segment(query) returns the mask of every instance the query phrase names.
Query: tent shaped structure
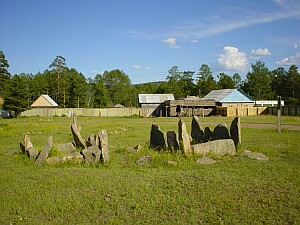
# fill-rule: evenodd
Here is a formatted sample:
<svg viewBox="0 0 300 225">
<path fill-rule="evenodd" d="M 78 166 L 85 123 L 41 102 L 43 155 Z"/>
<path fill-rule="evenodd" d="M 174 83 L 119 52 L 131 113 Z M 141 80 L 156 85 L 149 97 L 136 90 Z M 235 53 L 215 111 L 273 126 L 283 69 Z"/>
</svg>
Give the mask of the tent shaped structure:
<svg viewBox="0 0 300 225">
<path fill-rule="evenodd" d="M 50 96 L 46 95 L 41 95 L 37 100 L 32 103 L 31 107 L 34 108 L 56 108 L 60 107 L 58 105 Z"/>
</svg>

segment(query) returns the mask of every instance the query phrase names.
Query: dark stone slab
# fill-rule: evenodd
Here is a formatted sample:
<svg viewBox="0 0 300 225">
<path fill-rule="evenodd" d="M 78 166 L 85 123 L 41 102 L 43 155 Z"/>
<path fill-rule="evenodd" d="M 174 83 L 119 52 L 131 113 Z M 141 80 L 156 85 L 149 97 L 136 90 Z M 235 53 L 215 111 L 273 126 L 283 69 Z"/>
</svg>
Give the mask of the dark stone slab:
<svg viewBox="0 0 300 225">
<path fill-rule="evenodd" d="M 228 130 L 227 127 L 226 123 L 220 123 L 219 125 L 215 127 L 214 131 L 213 131 L 211 140 L 230 139 L 230 135 Z"/>
<path fill-rule="evenodd" d="M 152 124 L 151 128 L 150 137 L 150 147 L 153 148 L 160 150 L 166 150 L 167 148 L 167 144 L 166 135 L 165 133 L 161 131 L 159 126 L 155 124 Z"/>
<path fill-rule="evenodd" d="M 241 130 L 240 119 L 239 117 L 235 117 L 232 122 L 230 128 L 230 135 L 232 140 L 233 140 L 236 147 L 239 145 L 241 145 Z"/>
<path fill-rule="evenodd" d="M 179 150 L 179 144 L 177 140 L 177 136 L 175 132 L 176 131 L 168 131 L 167 134 L 167 142 L 169 151 L 176 152 Z"/>
<path fill-rule="evenodd" d="M 193 143 L 202 143 L 203 141 L 204 132 L 203 131 L 201 125 L 199 121 L 199 118 L 197 116 L 193 116 L 191 126 L 192 124 L 191 131 L 191 136 L 193 140 Z"/>
<path fill-rule="evenodd" d="M 205 127 L 204 132 L 203 139 L 203 143 L 210 141 L 212 136 L 212 132 L 210 128 L 209 127 Z"/>
</svg>

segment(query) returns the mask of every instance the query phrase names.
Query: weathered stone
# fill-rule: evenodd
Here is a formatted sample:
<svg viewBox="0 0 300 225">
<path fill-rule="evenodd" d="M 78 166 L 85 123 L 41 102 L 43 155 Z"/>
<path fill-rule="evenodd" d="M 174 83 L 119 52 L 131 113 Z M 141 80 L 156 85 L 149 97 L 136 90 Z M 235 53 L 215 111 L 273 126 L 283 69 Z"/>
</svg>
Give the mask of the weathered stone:
<svg viewBox="0 0 300 225">
<path fill-rule="evenodd" d="M 30 139 L 30 136 L 27 134 L 25 134 L 24 137 L 24 143 L 25 151 L 27 151 L 27 149 L 32 148 L 33 148 L 33 145 Z"/>
<path fill-rule="evenodd" d="M 100 162 L 100 159 L 101 151 L 98 146 L 97 146 L 93 145 L 95 146 L 90 146 L 86 149 L 84 149 L 81 151 L 84 157 L 85 163 L 87 163 L 87 164 Z"/>
<path fill-rule="evenodd" d="M 97 145 L 95 135 L 92 134 L 90 135 L 86 138 L 86 145 L 87 147 L 95 145 Z"/>
<path fill-rule="evenodd" d="M 178 162 L 169 160 L 169 161 L 166 162 L 166 165 L 169 166 L 176 167 L 178 164 Z"/>
<path fill-rule="evenodd" d="M 139 165 L 141 165 L 150 164 L 152 160 L 151 156 L 143 156 L 143 157 L 139 159 L 136 163 Z"/>
<path fill-rule="evenodd" d="M 83 155 L 78 152 L 74 152 L 72 153 L 55 157 L 50 157 L 46 159 L 46 163 L 49 164 L 64 163 L 69 162 L 71 161 L 75 163 L 79 163 L 83 162 Z"/>
<path fill-rule="evenodd" d="M 204 142 L 203 141 L 204 132 L 203 131 L 201 125 L 199 121 L 199 118 L 197 116 L 193 116 L 191 126 L 191 136 L 195 144 L 200 143 Z"/>
<path fill-rule="evenodd" d="M 177 140 L 177 136 L 175 132 L 173 131 L 168 131 L 167 134 L 167 142 L 169 151 L 176 152 L 179 150 L 179 145 Z"/>
<path fill-rule="evenodd" d="M 25 145 L 24 144 L 20 142 L 20 148 L 23 154 L 25 154 Z"/>
<path fill-rule="evenodd" d="M 106 130 L 100 130 L 98 134 L 99 147 L 101 151 L 101 160 L 104 164 L 105 163 L 109 162 L 110 155 L 109 154 L 108 137 L 108 134 Z"/>
<path fill-rule="evenodd" d="M 205 155 L 209 153 L 211 153 L 219 156 L 230 155 L 237 155 L 234 143 L 232 139 L 224 139 L 222 140 L 218 140 L 207 142 L 205 143 L 192 145 L 193 151 L 195 155 Z"/>
<path fill-rule="evenodd" d="M 197 164 L 205 165 L 208 165 L 217 163 L 217 161 L 212 159 L 212 158 L 205 156 L 201 158 L 198 158 L 196 161 Z"/>
<path fill-rule="evenodd" d="M 235 117 L 232 122 L 230 128 L 230 135 L 232 140 L 233 140 L 236 147 L 241 144 L 241 130 L 240 119 L 239 117 Z"/>
<path fill-rule="evenodd" d="M 230 139 L 230 135 L 228 131 L 226 123 L 220 123 L 219 125 L 215 127 L 214 131 L 213 131 L 211 140 L 228 139 Z"/>
<path fill-rule="evenodd" d="M 243 150 L 242 156 L 247 157 L 252 159 L 261 160 L 269 160 L 269 158 L 263 154 L 258 152 L 253 152 L 246 150 L 244 152 Z"/>
<path fill-rule="evenodd" d="M 32 160 L 35 160 L 39 153 L 38 150 L 37 150 L 33 147 L 31 147 L 27 149 L 26 152 L 27 156 Z"/>
<path fill-rule="evenodd" d="M 35 162 L 35 165 L 39 165 L 47 159 L 49 151 L 50 151 L 53 145 L 53 138 L 54 137 L 50 136 L 47 141 L 46 144 L 42 149 L 37 158 Z"/>
<path fill-rule="evenodd" d="M 67 142 L 69 143 L 64 143 L 58 144 L 58 146 L 57 147 L 59 152 L 68 153 L 70 153 L 76 150 L 75 143 L 73 142 Z"/>
<path fill-rule="evenodd" d="M 190 140 L 189 136 L 187 132 L 185 123 L 180 119 L 178 123 L 178 129 L 179 141 L 180 147 L 182 151 L 185 155 L 192 154 L 192 148 L 191 150 Z"/>
<path fill-rule="evenodd" d="M 82 149 L 86 148 L 86 144 L 82 137 L 81 138 L 80 130 L 78 125 L 74 123 L 74 124 L 71 125 L 71 129 L 74 139 L 75 142 L 77 147 L 81 148 Z"/>
<path fill-rule="evenodd" d="M 159 126 L 155 124 L 152 124 L 151 128 L 150 137 L 150 147 L 153 148 L 160 150 L 164 150 L 168 148 L 167 147 L 166 134 L 160 130 Z"/>
<path fill-rule="evenodd" d="M 212 132 L 210 128 L 209 127 L 205 127 L 204 132 L 203 139 L 203 143 L 210 141 L 211 137 L 212 137 Z"/>
</svg>

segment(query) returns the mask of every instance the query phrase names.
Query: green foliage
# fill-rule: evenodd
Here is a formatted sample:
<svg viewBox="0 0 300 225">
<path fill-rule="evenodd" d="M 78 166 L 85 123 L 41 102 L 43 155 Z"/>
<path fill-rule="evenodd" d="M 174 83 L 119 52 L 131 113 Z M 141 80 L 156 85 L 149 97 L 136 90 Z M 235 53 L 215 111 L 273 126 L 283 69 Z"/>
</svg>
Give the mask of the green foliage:
<svg viewBox="0 0 300 225">
<path fill-rule="evenodd" d="M 202 64 L 197 75 L 198 75 L 197 87 L 199 91 L 200 97 L 202 97 L 209 93 L 211 91 L 217 89 L 217 85 L 216 82 L 213 77 L 210 67 L 206 64 Z"/>
<path fill-rule="evenodd" d="M 233 79 L 233 78 L 228 75 L 224 73 L 220 73 L 218 76 L 219 81 L 218 81 L 217 85 L 222 89 L 231 89 L 235 87 L 235 83 Z"/>
</svg>

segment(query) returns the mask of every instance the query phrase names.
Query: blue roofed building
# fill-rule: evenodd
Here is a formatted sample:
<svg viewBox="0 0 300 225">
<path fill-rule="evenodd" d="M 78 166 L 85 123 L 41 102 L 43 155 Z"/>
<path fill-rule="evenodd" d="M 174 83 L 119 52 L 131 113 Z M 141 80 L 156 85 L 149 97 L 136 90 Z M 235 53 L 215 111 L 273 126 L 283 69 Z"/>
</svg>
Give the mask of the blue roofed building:
<svg viewBox="0 0 300 225">
<path fill-rule="evenodd" d="M 215 100 L 217 106 L 228 107 L 253 107 L 255 104 L 255 100 L 252 98 L 247 94 L 241 90 L 239 89 L 222 89 L 220 90 L 214 90 L 212 91 L 202 98 L 202 100 Z"/>
</svg>

